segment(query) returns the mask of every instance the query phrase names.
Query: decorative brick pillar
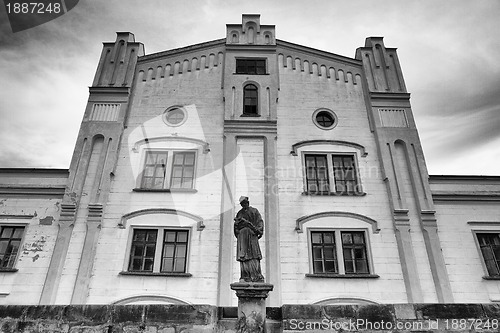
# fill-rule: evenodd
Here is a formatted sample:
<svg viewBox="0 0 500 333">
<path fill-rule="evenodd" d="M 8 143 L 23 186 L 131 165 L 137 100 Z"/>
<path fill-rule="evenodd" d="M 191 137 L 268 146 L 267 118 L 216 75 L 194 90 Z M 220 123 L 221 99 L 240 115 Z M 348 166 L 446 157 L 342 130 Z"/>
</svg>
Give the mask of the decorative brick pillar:
<svg viewBox="0 0 500 333">
<path fill-rule="evenodd" d="M 235 290 L 238 298 L 238 323 L 236 329 L 236 333 L 264 333 L 266 314 L 266 299 L 270 291 L 272 291 L 274 286 L 272 284 L 264 283 L 238 282 L 230 285 L 232 290 Z"/>
</svg>

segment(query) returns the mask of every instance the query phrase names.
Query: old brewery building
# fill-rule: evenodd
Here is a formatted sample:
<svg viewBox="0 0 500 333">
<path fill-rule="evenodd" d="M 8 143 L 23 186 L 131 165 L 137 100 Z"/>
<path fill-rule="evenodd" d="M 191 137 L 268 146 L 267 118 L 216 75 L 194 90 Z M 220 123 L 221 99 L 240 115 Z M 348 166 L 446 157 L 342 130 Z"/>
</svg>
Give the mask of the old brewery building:
<svg viewBox="0 0 500 333">
<path fill-rule="evenodd" d="M 115 42 L 104 43 L 88 99 L 69 170 L 53 169 L 0 169 L 0 304 L 127 304 L 150 303 L 203 304 L 235 307 L 237 300 L 229 285 L 239 279 L 239 265 L 235 258 L 234 216 L 239 209 L 238 198 L 245 194 L 264 219 L 265 228 L 260 243 L 264 259 L 260 262 L 266 281 L 275 285 L 267 301 L 269 306 L 291 304 L 444 303 L 487 303 L 500 301 L 500 177 L 474 176 L 429 176 L 396 48 L 387 47 L 381 37 L 370 37 L 356 50 L 354 59 L 277 39 L 274 25 L 261 25 L 259 15 L 243 15 L 241 24 L 228 24 L 226 38 L 147 55 L 132 33 L 119 32 Z"/>
</svg>

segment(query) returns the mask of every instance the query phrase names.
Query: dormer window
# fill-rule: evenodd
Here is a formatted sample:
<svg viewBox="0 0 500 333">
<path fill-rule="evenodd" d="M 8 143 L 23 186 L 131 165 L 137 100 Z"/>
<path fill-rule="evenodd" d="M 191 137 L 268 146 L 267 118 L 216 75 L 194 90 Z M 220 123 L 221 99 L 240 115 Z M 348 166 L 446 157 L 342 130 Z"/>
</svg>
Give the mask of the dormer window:
<svg viewBox="0 0 500 333">
<path fill-rule="evenodd" d="M 266 74 L 266 60 L 264 59 L 236 59 L 236 74 L 245 74 L 258 75 L 262 75 Z"/>
</svg>

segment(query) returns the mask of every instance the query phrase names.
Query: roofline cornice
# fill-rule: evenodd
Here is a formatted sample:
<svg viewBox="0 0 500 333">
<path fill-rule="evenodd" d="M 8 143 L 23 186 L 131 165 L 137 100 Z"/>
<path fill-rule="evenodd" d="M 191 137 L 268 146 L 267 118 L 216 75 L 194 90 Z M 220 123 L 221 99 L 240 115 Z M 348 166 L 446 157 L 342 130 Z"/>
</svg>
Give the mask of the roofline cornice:
<svg viewBox="0 0 500 333">
<path fill-rule="evenodd" d="M 181 53 L 188 52 L 197 51 L 209 48 L 216 46 L 221 46 L 225 45 L 226 38 L 222 38 L 224 39 L 219 39 L 206 42 L 183 47 L 160 52 L 142 56 L 138 58 L 138 63 L 157 59 L 166 56 L 177 55 Z"/>
<path fill-rule="evenodd" d="M 276 47 L 282 47 L 306 53 L 309 53 L 315 56 L 325 58 L 325 60 L 335 60 L 350 65 L 360 67 L 362 66 L 362 61 L 325 51 L 277 39 L 275 47 L 274 45 L 270 48 L 262 48 L 267 51 L 272 50 Z M 226 45 L 226 38 L 223 38 L 202 43 L 155 53 L 138 57 L 138 63 L 157 59 L 162 57 L 176 55 L 186 52 L 190 52 L 197 51 L 213 47 Z M 235 49 L 239 49 L 236 46 Z"/>
<path fill-rule="evenodd" d="M 69 169 L 49 168 L 0 168 L 0 174 L 13 173 L 26 173 L 53 174 L 57 174 L 68 175 L 69 173 Z"/>
<path fill-rule="evenodd" d="M 333 53 L 297 44 L 277 39 L 276 44 L 277 47 L 283 47 L 302 52 L 309 53 L 313 54 L 313 55 L 325 58 L 327 60 L 335 60 L 347 64 L 359 67 L 363 66 L 362 65 L 362 61 L 356 59 L 343 56 Z"/>
<path fill-rule="evenodd" d="M 233 51 L 237 52 L 239 51 L 246 52 L 250 51 L 263 52 L 263 53 L 268 52 L 272 53 L 276 52 L 276 45 L 264 45 L 244 44 L 227 44 L 226 46 L 226 50 L 229 51 Z"/>
<path fill-rule="evenodd" d="M 429 175 L 429 182 L 432 183 L 448 182 L 465 181 L 469 182 L 486 181 L 499 182 L 500 184 L 500 176 L 496 176 L 474 175 Z"/>
</svg>

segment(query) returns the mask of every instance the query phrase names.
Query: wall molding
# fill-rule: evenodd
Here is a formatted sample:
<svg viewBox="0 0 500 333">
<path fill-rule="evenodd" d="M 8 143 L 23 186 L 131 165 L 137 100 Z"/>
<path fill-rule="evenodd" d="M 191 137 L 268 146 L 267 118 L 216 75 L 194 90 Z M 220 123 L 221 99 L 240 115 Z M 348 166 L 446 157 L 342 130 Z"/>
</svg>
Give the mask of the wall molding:
<svg viewBox="0 0 500 333">
<path fill-rule="evenodd" d="M 336 140 L 307 140 L 305 141 L 301 141 L 296 143 L 292 145 L 292 149 L 290 153 L 291 155 L 296 156 L 298 155 L 297 150 L 303 147 L 317 145 L 322 145 L 326 144 L 331 145 L 338 145 L 351 147 L 359 150 L 361 154 L 362 157 L 366 157 L 368 154 L 366 151 L 365 147 L 359 144 L 353 142 Z"/>
<path fill-rule="evenodd" d="M 468 221 L 467 223 L 468 225 L 479 226 L 500 226 L 500 220 L 498 221 Z"/>
<path fill-rule="evenodd" d="M 359 214 L 349 212 L 337 211 L 328 211 L 326 212 L 322 212 L 304 216 L 301 217 L 296 220 L 296 225 L 295 230 L 298 233 L 303 233 L 303 225 L 308 222 L 317 219 L 327 217 L 344 217 L 357 219 L 367 223 L 371 225 L 374 234 L 381 232 L 378 226 L 378 222 L 366 216 Z"/>
<path fill-rule="evenodd" d="M 464 192 L 460 193 L 444 192 L 438 192 L 434 191 L 432 194 L 432 198 L 434 201 L 449 202 L 469 201 L 486 202 L 500 202 L 500 193 L 492 193 Z"/>
<path fill-rule="evenodd" d="M 191 219 L 197 222 L 197 230 L 202 231 L 205 227 L 202 217 L 180 210 L 165 208 L 151 208 L 149 209 L 145 209 L 139 210 L 132 212 L 123 215 L 119 223 L 118 222 L 118 227 L 123 229 L 126 228 L 126 223 L 127 225 L 128 220 L 138 216 L 154 214 L 162 214 L 183 216 Z"/>
<path fill-rule="evenodd" d="M 191 143 L 199 145 L 203 147 L 203 153 L 207 154 L 210 150 L 209 143 L 203 140 L 186 137 L 174 136 L 163 136 L 161 137 L 145 138 L 140 140 L 135 143 L 132 149 L 133 152 L 139 152 L 139 147 L 146 144 L 158 142 L 178 141 Z"/>
<path fill-rule="evenodd" d="M 4 214 L 0 214 L 0 220 L 7 219 L 16 219 L 29 220 L 36 216 L 34 215 L 27 214 L 25 215 L 16 215 Z"/>
<path fill-rule="evenodd" d="M 0 195 L 34 195 L 57 196 L 63 196 L 65 192 L 66 186 L 23 186 L 19 185 L 13 186 L 6 185 L 8 186 L 0 186 Z"/>
<path fill-rule="evenodd" d="M 310 304 L 317 305 L 338 305 L 339 303 L 346 304 L 346 303 L 356 305 L 374 305 L 379 304 L 378 302 L 365 298 L 349 296 L 344 296 L 346 297 L 333 297 L 322 299 L 318 301 L 312 303 Z M 325 317 L 330 317 L 325 314 Z"/>
<path fill-rule="evenodd" d="M 136 296 L 132 296 L 128 297 L 115 301 L 110 304 L 115 305 L 130 305 L 136 302 L 162 302 L 166 304 L 187 305 L 191 305 L 191 304 L 178 298 L 173 297 L 169 296 L 155 295 L 138 295 Z"/>
</svg>

